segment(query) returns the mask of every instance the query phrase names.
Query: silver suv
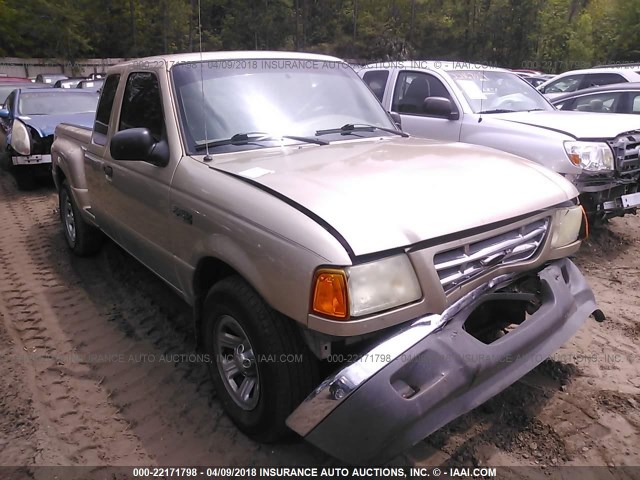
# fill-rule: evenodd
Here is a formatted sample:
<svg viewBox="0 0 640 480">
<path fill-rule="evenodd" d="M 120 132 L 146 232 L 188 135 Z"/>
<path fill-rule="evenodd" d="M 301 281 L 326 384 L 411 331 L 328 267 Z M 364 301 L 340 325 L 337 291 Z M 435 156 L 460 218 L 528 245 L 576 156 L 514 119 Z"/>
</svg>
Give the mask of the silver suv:
<svg viewBox="0 0 640 480">
<path fill-rule="evenodd" d="M 558 111 L 530 84 L 511 71 L 461 62 L 409 61 L 372 64 L 357 71 L 387 110 L 399 116 L 404 131 L 419 137 L 489 146 L 529 159 L 561 174 L 575 185 L 581 193 L 581 200 L 592 219 L 598 220 L 633 212 L 640 204 L 638 185 L 640 174 L 640 121 L 636 115 L 603 116 L 597 113 Z M 503 172 L 494 173 L 504 177 Z"/>
</svg>

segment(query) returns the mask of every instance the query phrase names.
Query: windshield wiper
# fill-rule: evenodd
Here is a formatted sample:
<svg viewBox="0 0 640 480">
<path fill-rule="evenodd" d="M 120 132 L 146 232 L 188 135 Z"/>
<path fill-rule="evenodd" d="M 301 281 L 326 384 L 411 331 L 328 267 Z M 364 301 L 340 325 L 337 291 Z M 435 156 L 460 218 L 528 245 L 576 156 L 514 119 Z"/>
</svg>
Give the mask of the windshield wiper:
<svg viewBox="0 0 640 480">
<path fill-rule="evenodd" d="M 379 130 L 398 135 L 404 137 L 410 136 L 406 133 L 398 130 L 366 124 L 346 124 L 339 128 L 319 130 L 315 132 L 315 135 L 318 136 L 329 134 L 335 134 L 348 135 L 358 131 L 371 132 Z"/>
<path fill-rule="evenodd" d="M 213 148 L 221 146 L 232 145 L 237 146 L 249 144 L 253 142 L 266 141 L 283 138 L 306 143 L 311 143 L 319 145 L 328 145 L 328 142 L 311 137 L 288 135 L 274 135 L 264 132 L 249 132 L 245 133 L 238 133 L 227 139 L 223 139 L 197 144 L 195 147 L 196 151 L 200 151 L 209 148 Z"/>
<path fill-rule="evenodd" d="M 507 113 L 516 112 L 516 110 L 506 109 L 495 109 L 491 110 L 486 110 L 478 112 L 478 114 L 486 114 L 503 113 Z"/>
</svg>

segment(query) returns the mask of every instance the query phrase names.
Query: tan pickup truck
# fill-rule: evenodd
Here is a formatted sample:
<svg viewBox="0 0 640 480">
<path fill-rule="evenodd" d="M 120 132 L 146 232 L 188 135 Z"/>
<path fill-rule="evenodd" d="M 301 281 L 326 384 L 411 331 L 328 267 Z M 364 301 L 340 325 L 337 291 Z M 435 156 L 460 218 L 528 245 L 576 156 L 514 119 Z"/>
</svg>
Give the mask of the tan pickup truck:
<svg viewBox="0 0 640 480">
<path fill-rule="evenodd" d="M 225 52 L 158 57 L 132 61 L 108 69 L 93 129 L 63 124 L 57 128 L 51 154 L 63 228 L 69 246 L 78 256 L 97 252 L 105 234 L 153 271 L 193 307 L 199 343 L 210 360 L 208 367 L 224 408 L 240 429 L 259 441 L 273 441 L 291 429 L 334 456 L 353 463 L 384 461 L 515 382 L 569 339 L 596 308 L 592 291 L 568 256 L 576 252 L 588 229 L 575 189 L 566 179 L 532 162 L 486 147 L 413 139 L 402 133 L 350 66 L 333 57 L 279 52 Z"/>
</svg>

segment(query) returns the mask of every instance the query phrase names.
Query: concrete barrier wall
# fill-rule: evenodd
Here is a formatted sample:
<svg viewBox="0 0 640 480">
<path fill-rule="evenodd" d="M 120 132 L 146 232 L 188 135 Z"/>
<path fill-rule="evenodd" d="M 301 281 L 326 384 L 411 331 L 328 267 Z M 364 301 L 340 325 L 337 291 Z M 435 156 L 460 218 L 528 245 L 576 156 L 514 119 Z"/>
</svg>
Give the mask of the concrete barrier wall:
<svg viewBox="0 0 640 480">
<path fill-rule="evenodd" d="M 101 73 L 105 71 L 107 67 L 127 60 L 123 58 L 89 59 L 82 59 L 72 62 L 62 59 L 45 59 L 41 58 L 31 59 L 8 57 L 0 58 L 0 74 L 4 74 L 8 76 L 25 77 L 34 77 L 39 74 L 52 73 L 61 73 L 67 76 L 87 76 L 92 73 Z"/>
</svg>

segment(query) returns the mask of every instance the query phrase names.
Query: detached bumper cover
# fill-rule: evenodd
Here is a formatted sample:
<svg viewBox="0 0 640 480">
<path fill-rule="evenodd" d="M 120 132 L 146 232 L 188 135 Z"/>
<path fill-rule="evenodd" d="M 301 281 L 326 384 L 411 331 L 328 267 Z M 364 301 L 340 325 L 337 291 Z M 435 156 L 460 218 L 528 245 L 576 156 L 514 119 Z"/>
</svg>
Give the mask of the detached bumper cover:
<svg viewBox="0 0 640 480">
<path fill-rule="evenodd" d="M 373 463 L 380 464 L 421 440 L 454 419 L 478 406 L 518 380 L 554 352 L 575 333 L 596 308 L 594 296 L 578 268 L 567 258 L 554 262 L 540 272 L 543 300 L 542 306 L 513 331 L 490 344 L 484 344 L 470 335 L 461 327 L 476 307 L 488 299 L 491 292 L 512 282 L 513 276 L 500 277 L 468 294 L 439 315 L 431 315 L 415 321 L 407 328 L 380 343 L 357 361 L 323 382 L 286 420 L 289 427 L 326 452 L 346 462 L 354 464 Z"/>
</svg>

